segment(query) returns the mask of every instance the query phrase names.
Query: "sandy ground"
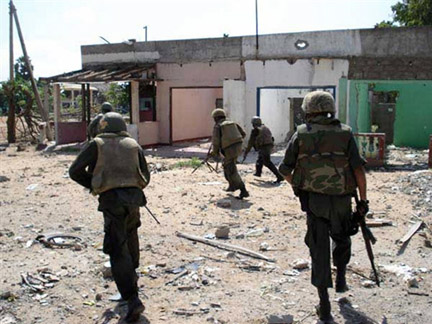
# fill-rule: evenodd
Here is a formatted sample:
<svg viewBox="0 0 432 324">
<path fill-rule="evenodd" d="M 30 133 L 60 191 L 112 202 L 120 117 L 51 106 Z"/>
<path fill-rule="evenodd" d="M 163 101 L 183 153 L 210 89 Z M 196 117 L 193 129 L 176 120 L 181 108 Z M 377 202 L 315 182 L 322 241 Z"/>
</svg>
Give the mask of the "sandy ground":
<svg viewBox="0 0 432 324">
<path fill-rule="evenodd" d="M 306 228 L 305 217 L 288 184 L 272 185 L 273 176 L 266 170 L 262 178 L 253 177 L 253 155 L 239 168 L 251 194 L 251 199 L 240 201 L 222 191 L 226 186 L 222 173 L 211 173 L 203 166 L 191 175 L 192 168 L 176 168 L 177 159 L 157 157 L 159 151 L 148 151 L 147 157 L 154 171 L 150 185 L 145 190 L 149 206 L 161 222 L 160 227 L 142 208 L 142 226 L 139 230 L 141 249 L 139 275 L 140 294 L 146 304 L 146 310 L 139 323 L 292 323 L 318 323 L 313 307 L 317 302 L 317 294 L 310 282 L 310 268 L 294 272 L 293 265 L 297 259 L 309 260 L 309 253 L 303 241 Z M 3 147 L 0 156 L 0 250 L 0 323 L 121 323 L 126 310 L 123 304 L 108 299 L 117 292 L 112 278 L 104 278 L 102 271 L 108 259 L 101 251 L 103 236 L 103 219 L 97 208 L 97 199 L 68 178 L 67 171 L 77 152 L 38 153 L 31 146 L 21 153 L 14 147 Z M 404 250 L 397 242 L 417 220 L 413 212 L 431 225 L 430 200 L 422 199 L 417 189 L 401 190 L 410 184 L 405 181 L 414 171 L 426 168 L 423 164 L 412 167 L 368 171 L 369 199 L 376 218 L 384 218 L 393 222 L 393 226 L 372 228 L 378 241 L 374 248 L 376 260 L 383 281 L 379 289 L 364 278 L 370 276 L 370 266 L 361 234 L 353 237 L 353 253 L 347 278 L 351 291 L 337 295 L 332 288 L 330 293 L 335 323 L 432 323 L 432 261 L 425 228 L 415 234 Z M 230 227 L 229 239 L 215 241 L 241 246 L 273 258 L 277 262 L 267 262 L 176 237 L 176 231 L 210 238 L 221 224 Z M 79 248 L 49 248 L 34 240 L 38 235 L 53 232 L 69 233 L 81 237 L 86 245 Z M 45 283 L 39 282 L 39 292 L 22 283 L 22 275 L 44 276 Z M 430 178 L 432 172 L 425 170 L 415 175 L 423 181 Z M 393 270 L 409 271 L 398 276 L 384 267 L 393 265 Z M 418 288 L 407 286 L 404 276 L 413 284 L 417 283 Z M 219 207 L 220 202 L 226 202 L 230 207 Z M 170 283 L 179 273 L 185 275 Z M 282 151 L 274 159 L 280 159 Z"/>
</svg>

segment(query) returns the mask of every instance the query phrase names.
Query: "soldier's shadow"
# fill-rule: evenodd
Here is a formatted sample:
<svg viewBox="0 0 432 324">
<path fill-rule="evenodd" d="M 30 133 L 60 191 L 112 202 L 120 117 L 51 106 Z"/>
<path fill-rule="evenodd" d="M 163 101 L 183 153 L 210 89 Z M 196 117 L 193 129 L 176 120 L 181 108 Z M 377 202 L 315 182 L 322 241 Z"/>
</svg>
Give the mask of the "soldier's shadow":
<svg viewBox="0 0 432 324">
<path fill-rule="evenodd" d="M 339 302 L 340 314 L 342 315 L 345 320 L 345 324 L 376 324 L 377 322 L 369 317 L 365 314 L 361 312 L 354 309 L 349 301 L 340 302 L 342 301 Z"/>
<path fill-rule="evenodd" d="M 113 323 L 122 324 L 126 324 L 125 318 L 127 311 L 127 304 L 123 302 L 123 303 L 119 302 L 116 306 L 113 311 L 111 308 L 105 310 L 105 311 L 102 316 L 102 320 L 101 320 L 100 324 L 115 324 Z M 150 324 L 149 320 L 145 315 L 141 314 L 140 318 L 135 322 L 133 323 L 140 324 Z M 118 316 L 120 316 L 121 317 L 117 320 Z"/>
<path fill-rule="evenodd" d="M 235 196 L 231 194 L 228 194 L 226 198 L 219 199 L 217 204 L 219 207 L 219 202 L 223 202 L 225 200 L 229 199 L 231 203 L 232 204 L 228 207 L 221 207 L 221 208 L 229 210 L 234 210 L 249 209 L 253 204 L 253 203 L 246 199 L 239 199 Z"/>
<path fill-rule="evenodd" d="M 283 182 L 274 184 L 272 180 L 254 179 L 254 182 L 250 182 L 251 185 L 262 188 L 269 188 L 267 189 L 276 188 L 284 185 Z"/>
</svg>

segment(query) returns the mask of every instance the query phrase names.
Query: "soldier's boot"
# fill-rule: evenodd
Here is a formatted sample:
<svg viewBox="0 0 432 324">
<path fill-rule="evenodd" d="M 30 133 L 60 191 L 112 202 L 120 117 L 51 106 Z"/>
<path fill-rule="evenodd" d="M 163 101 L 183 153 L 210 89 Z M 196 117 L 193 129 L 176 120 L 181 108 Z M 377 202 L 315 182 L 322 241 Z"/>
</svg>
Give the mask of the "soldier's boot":
<svg viewBox="0 0 432 324">
<path fill-rule="evenodd" d="M 335 288 L 336 292 L 341 293 L 345 292 L 349 290 L 349 288 L 346 283 L 346 266 L 339 266 L 341 267 L 337 267 L 336 277 Z"/>
<path fill-rule="evenodd" d="M 238 199 L 241 199 L 246 198 L 250 196 L 249 192 L 247 191 L 244 185 L 243 186 L 240 190 L 240 196 L 239 194 Z"/>
<path fill-rule="evenodd" d="M 140 315 L 145 309 L 145 307 L 137 295 L 135 295 L 128 300 L 128 311 L 126 316 L 125 319 L 127 323 L 132 323 L 138 321 L 140 317 Z"/>
<path fill-rule="evenodd" d="M 333 323 L 333 318 L 331 314 L 331 307 L 327 288 L 318 288 L 318 293 L 320 301 L 318 306 L 317 307 L 317 314 L 319 318 L 324 324 L 328 324 Z"/>
<path fill-rule="evenodd" d="M 227 192 L 233 192 L 236 190 L 230 185 L 224 190 Z"/>
<path fill-rule="evenodd" d="M 255 168 L 256 166 L 256 170 L 254 174 L 253 175 L 257 177 L 261 177 L 263 166 L 263 165 L 256 163 Z"/>
</svg>

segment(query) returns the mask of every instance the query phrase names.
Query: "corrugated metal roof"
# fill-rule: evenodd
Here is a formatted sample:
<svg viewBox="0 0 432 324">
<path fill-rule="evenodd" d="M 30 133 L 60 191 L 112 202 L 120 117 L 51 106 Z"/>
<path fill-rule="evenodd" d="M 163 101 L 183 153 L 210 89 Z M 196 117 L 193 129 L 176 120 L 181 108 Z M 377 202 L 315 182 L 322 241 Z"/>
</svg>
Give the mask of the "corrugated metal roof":
<svg viewBox="0 0 432 324">
<path fill-rule="evenodd" d="M 81 70 L 73 71 L 54 76 L 39 78 L 42 80 L 52 82 L 73 82 L 80 83 L 103 82 L 116 82 L 121 81 L 144 80 L 155 80 L 154 74 L 150 70 L 154 68 L 155 64 L 144 64 L 137 66 L 133 66 L 89 67 Z"/>
</svg>

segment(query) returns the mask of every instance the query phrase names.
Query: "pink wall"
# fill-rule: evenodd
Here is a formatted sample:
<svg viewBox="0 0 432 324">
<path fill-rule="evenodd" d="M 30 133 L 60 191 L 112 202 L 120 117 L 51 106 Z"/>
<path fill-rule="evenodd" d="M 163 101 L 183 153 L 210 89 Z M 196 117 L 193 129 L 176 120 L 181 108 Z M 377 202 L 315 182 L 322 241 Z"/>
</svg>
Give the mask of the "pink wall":
<svg viewBox="0 0 432 324">
<path fill-rule="evenodd" d="M 242 66 L 239 61 L 234 61 L 230 62 L 197 63 L 185 64 L 174 64 L 158 63 L 156 68 L 158 78 L 164 80 L 157 82 L 157 120 L 160 122 L 159 127 L 159 143 L 169 143 L 170 139 L 170 89 L 177 87 L 223 87 L 223 79 L 238 79 L 241 77 Z"/>
<path fill-rule="evenodd" d="M 214 122 L 211 116 L 212 109 L 215 109 L 215 103 L 217 98 L 223 98 L 223 88 L 196 88 L 194 89 L 172 89 L 172 140 L 177 141 L 207 137 L 211 136 Z"/>
</svg>

